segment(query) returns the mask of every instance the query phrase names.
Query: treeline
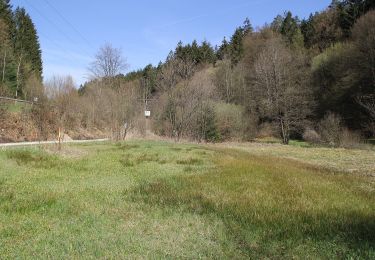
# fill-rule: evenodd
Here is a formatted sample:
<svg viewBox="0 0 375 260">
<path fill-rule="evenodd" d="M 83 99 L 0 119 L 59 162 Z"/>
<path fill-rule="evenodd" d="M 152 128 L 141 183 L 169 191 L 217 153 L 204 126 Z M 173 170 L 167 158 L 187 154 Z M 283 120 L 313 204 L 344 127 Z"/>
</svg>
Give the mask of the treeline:
<svg viewBox="0 0 375 260">
<path fill-rule="evenodd" d="M 313 142 L 319 142 L 331 145 L 343 145 L 374 135 L 375 65 L 375 11 L 371 11 L 375 6 L 374 1 L 366 1 L 335 1 L 324 11 L 311 14 L 309 18 L 301 20 L 290 12 L 278 16 L 269 24 L 255 31 L 248 18 L 233 34 L 229 39 L 224 38 L 220 46 L 213 46 L 207 41 L 184 44 L 180 41 L 164 62 L 155 67 L 150 64 L 141 70 L 126 74 L 106 75 L 85 84 L 80 90 L 81 97 L 86 97 L 99 89 L 114 92 L 111 106 L 124 103 L 117 97 L 123 97 L 125 92 L 131 93 L 139 101 L 133 101 L 133 106 L 137 111 L 129 112 L 132 108 L 127 106 L 128 113 L 114 119 L 114 115 L 101 116 L 101 121 L 108 126 L 117 124 L 119 130 L 125 121 L 129 127 L 136 118 L 142 117 L 143 107 L 152 111 L 152 128 L 157 134 L 177 138 L 189 138 L 201 141 L 216 141 L 232 139 L 245 140 L 268 136 L 280 137 L 283 143 L 287 144 L 291 138 L 304 139 Z M 104 106 L 100 106 L 95 116 L 102 114 Z M 141 100 L 149 100 L 147 107 Z"/>
<path fill-rule="evenodd" d="M 374 1 L 366 0 L 335 1 L 325 10 L 311 15 L 306 19 L 300 19 L 289 12 L 278 16 L 269 24 L 255 30 L 248 19 L 236 29 L 230 38 L 224 38 L 220 46 L 213 46 L 207 41 L 184 44 L 180 42 L 164 61 L 156 66 L 148 65 L 143 69 L 123 75 L 122 70 L 127 67 L 120 50 L 107 44 L 100 49 L 89 69 L 93 78 L 77 90 L 70 78 L 54 78 L 46 83 L 45 104 L 34 108 L 41 129 L 57 129 L 49 126 L 53 125 L 68 129 L 98 129 L 110 132 L 114 139 L 123 139 L 130 130 L 145 134 L 149 130 L 159 135 L 177 139 L 186 138 L 200 141 L 251 140 L 264 137 L 277 137 L 286 145 L 292 138 L 334 146 L 348 146 L 375 135 L 375 7 Z M 150 122 L 145 121 L 144 110 L 151 110 Z"/>
<path fill-rule="evenodd" d="M 36 29 L 31 18 L 24 8 L 17 7 L 13 10 L 9 0 L 0 0 L 0 95 L 31 100 L 35 97 L 39 97 L 43 94 L 42 77 L 42 63 L 40 46 Z"/>
<path fill-rule="evenodd" d="M 375 66 L 375 12 L 370 10 L 375 7 L 374 1 L 334 1 L 326 10 L 313 14 L 307 19 L 301 20 L 290 12 L 278 16 L 269 24 L 255 31 L 247 18 L 242 26 L 237 28 L 229 41 L 225 38 L 220 46 L 214 47 L 205 41 L 199 44 L 195 41 L 186 45 L 179 43 L 174 51 L 170 53 L 166 61 L 156 67 L 148 66 L 143 70 L 130 73 L 123 79 L 131 81 L 139 81 L 141 87 L 147 86 L 147 96 L 153 96 L 154 127 L 159 134 L 178 137 L 185 136 L 201 140 L 250 139 L 260 135 L 273 135 L 280 136 L 285 144 L 293 137 L 318 140 L 339 146 L 340 139 L 359 139 L 359 134 L 366 138 L 374 134 Z M 352 137 L 348 137 L 352 131 Z"/>
</svg>

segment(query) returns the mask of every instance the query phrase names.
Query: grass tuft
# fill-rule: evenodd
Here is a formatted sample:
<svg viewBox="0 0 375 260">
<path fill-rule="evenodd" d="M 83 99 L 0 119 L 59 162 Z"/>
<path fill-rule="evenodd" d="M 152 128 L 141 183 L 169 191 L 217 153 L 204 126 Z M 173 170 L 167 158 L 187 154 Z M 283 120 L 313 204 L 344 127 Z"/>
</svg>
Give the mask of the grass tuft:
<svg viewBox="0 0 375 260">
<path fill-rule="evenodd" d="M 136 149 L 140 147 L 138 144 L 134 144 L 120 143 L 116 143 L 115 146 L 119 148 L 121 150 L 127 150 Z"/>
<path fill-rule="evenodd" d="M 176 163 L 182 165 L 198 165 L 203 163 L 203 161 L 202 160 L 197 158 L 192 158 L 190 157 L 186 159 L 177 160 Z"/>
<path fill-rule="evenodd" d="M 128 156 L 125 157 L 119 160 L 121 164 L 125 167 L 132 167 L 136 165 L 136 163 Z"/>
<path fill-rule="evenodd" d="M 52 168 L 57 167 L 59 163 L 59 159 L 55 156 L 51 155 L 48 154 L 43 151 L 38 150 L 18 149 L 10 149 L 12 150 L 7 150 L 6 153 L 7 158 L 11 159 L 16 161 L 19 166 L 25 165 L 29 165 L 29 164 L 37 168 Z"/>
</svg>

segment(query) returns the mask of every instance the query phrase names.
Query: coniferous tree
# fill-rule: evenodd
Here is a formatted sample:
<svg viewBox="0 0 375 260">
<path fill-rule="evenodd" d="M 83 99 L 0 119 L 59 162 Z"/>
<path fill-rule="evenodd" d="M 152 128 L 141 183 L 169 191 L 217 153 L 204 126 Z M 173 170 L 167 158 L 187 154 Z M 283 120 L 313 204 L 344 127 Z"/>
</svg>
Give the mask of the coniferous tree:
<svg viewBox="0 0 375 260">
<path fill-rule="evenodd" d="M 15 11 L 14 18 L 16 27 L 15 42 L 15 50 L 18 54 L 18 58 L 22 61 L 23 59 L 25 62 L 30 64 L 32 72 L 41 79 L 42 75 L 42 63 L 40 46 L 39 41 L 35 27 L 29 15 L 24 8 L 17 8 Z"/>
<path fill-rule="evenodd" d="M 200 45 L 200 49 L 202 60 L 203 62 L 208 63 L 212 63 L 212 64 L 216 61 L 215 52 L 211 45 L 208 41 L 203 41 L 201 47 Z"/>
<path fill-rule="evenodd" d="M 291 11 L 287 12 L 287 13 L 283 22 L 281 25 L 280 31 L 283 36 L 287 39 L 288 43 L 292 46 L 298 47 L 302 47 L 303 45 L 303 37 L 301 31 L 299 27 L 299 21 L 298 17 L 293 17 Z"/>
<path fill-rule="evenodd" d="M 237 64 L 241 59 L 243 55 L 244 50 L 243 47 L 243 36 L 244 36 L 243 32 L 244 32 L 242 27 L 238 27 L 231 38 L 230 45 L 230 56 L 232 64 Z"/>
<path fill-rule="evenodd" d="M 202 61 L 202 57 L 201 56 L 198 44 L 196 40 L 194 40 L 191 45 L 190 54 L 190 58 L 189 56 L 190 60 L 191 60 L 196 64 L 200 63 Z"/>
<path fill-rule="evenodd" d="M 302 20 L 301 25 L 301 31 L 303 35 L 304 39 L 304 46 L 307 48 L 311 48 L 313 44 L 314 35 L 315 33 L 314 24 L 314 17 L 311 13 L 308 19 L 306 19 Z"/>
<path fill-rule="evenodd" d="M 0 66 L 1 71 L 0 76 L 0 91 L 4 93 L 8 93 L 9 89 L 13 87 L 14 79 L 13 53 L 12 44 L 13 31 L 14 26 L 12 18 L 12 12 L 10 2 L 9 0 L 0 0 L 0 60 L 1 68 Z"/>
<path fill-rule="evenodd" d="M 281 15 L 277 15 L 272 22 L 270 26 L 271 29 L 276 32 L 280 32 L 281 31 L 281 27 L 285 18 Z"/>
<path fill-rule="evenodd" d="M 10 0 L 0 0 L 0 19 L 4 21 L 8 27 L 8 30 L 7 28 L 10 37 L 11 37 L 13 24 L 12 15 L 12 7 L 10 4 Z"/>
<path fill-rule="evenodd" d="M 229 44 L 227 40 L 226 41 L 226 37 L 225 36 L 222 42 L 222 43 L 218 49 L 217 54 L 217 59 L 222 60 L 229 55 Z"/>
<path fill-rule="evenodd" d="M 245 35 L 249 34 L 253 32 L 253 28 L 251 23 L 249 19 L 250 18 L 246 18 L 243 25 L 243 32 Z"/>
<path fill-rule="evenodd" d="M 358 18 L 366 13 L 370 10 L 374 9 L 375 7 L 375 1 L 371 0 L 342 0 L 337 2 L 335 7 L 338 9 L 339 15 L 339 22 L 345 36 L 349 38 L 351 30 L 352 27 L 355 23 Z"/>
<path fill-rule="evenodd" d="M 232 64 L 235 65 L 243 58 L 244 51 L 243 40 L 245 36 L 253 32 L 253 28 L 248 18 L 246 18 L 242 27 L 238 27 L 235 31 L 231 38 L 230 45 L 230 56 Z"/>
</svg>

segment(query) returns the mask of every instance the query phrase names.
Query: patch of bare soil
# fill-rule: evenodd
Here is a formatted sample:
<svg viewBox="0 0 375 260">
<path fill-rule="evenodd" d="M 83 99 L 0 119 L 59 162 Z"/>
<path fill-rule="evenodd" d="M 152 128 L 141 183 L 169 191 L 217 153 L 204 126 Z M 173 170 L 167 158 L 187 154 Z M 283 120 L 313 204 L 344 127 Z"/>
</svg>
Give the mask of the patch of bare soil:
<svg viewBox="0 0 375 260">
<path fill-rule="evenodd" d="M 2 116 L 0 120 L 0 143 L 12 142 L 34 141 L 38 140 L 38 134 L 39 132 L 37 127 L 33 121 L 29 118 L 25 116 L 20 113 L 8 113 Z"/>
<path fill-rule="evenodd" d="M 76 140 L 89 140 L 106 138 L 109 136 L 108 133 L 108 131 L 95 128 L 86 129 L 84 128 L 77 128 L 73 130 L 66 130 L 66 131 L 65 135 L 69 136 L 71 139 Z"/>
</svg>

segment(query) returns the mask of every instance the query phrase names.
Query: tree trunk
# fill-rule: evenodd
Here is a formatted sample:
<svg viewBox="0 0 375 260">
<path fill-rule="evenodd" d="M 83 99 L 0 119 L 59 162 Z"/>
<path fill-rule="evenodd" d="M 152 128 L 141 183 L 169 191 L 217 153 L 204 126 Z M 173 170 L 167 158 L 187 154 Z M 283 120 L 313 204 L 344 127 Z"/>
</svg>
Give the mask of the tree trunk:
<svg viewBox="0 0 375 260">
<path fill-rule="evenodd" d="M 16 83 L 16 98 L 18 98 L 18 94 L 20 82 L 19 83 L 20 79 L 19 81 L 20 68 L 22 60 L 22 56 L 21 54 L 17 68 L 17 74 L 16 78 L 17 76 Z"/>
<path fill-rule="evenodd" d="M 5 73 L 6 65 L 6 61 L 7 53 L 5 49 L 4 54 L 3 63 L 2 76 L 2 80 L 3 84 L 5 80 Z"/>
<path fill-rule="evenodd" d="M 284 143 L 286 146 L 289 142 L 289 132 L 286 126 L 285 127 L 285 123 L 283 119 L 284 118 L 281 118 L 279 119 L 280 123 L 282 138 L 283 145 Z"/>
</svg>

